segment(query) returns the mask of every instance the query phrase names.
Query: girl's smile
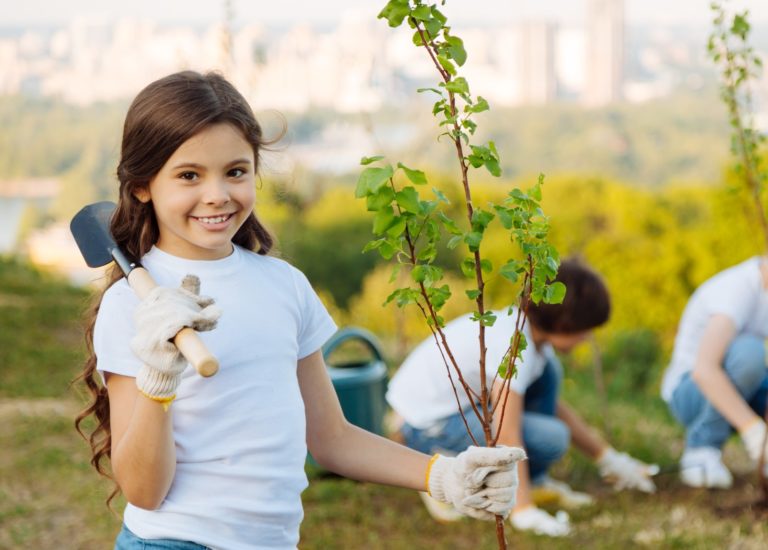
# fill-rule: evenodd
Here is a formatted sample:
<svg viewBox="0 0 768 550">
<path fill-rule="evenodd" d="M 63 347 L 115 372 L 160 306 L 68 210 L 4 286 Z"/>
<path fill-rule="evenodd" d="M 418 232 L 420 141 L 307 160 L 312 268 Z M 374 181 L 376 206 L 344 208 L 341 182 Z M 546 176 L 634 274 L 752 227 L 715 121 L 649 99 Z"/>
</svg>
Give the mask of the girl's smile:
<svg viewBox="0 0 768 550">
<path fill-rule="evenodd" d="M 159 228 L 159 238 L 155 246 L 166 252 L 187 259 L 210 260 L 227 257 L 232 251 L 232 239 L 252 211 L 255 200 L 255 159 L 253 149 L 237 128 L 229 124 L 221 123 L 209 126 L 182 144 L 171 156 L 147 187 L 136 191 L 136 198 L 143 202 L 152 201 Z"/>
</svg>

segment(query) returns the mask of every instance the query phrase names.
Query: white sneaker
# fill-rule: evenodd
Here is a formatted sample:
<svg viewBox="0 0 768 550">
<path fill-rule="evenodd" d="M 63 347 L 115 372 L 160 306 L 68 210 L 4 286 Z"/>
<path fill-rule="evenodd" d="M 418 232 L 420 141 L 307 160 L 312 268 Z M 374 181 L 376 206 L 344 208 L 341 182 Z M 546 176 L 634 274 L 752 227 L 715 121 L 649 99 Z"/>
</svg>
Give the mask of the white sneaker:
<svg viewBox="0 0 768 550">
<path fill-rule="evenodd" d="M 686 449 L 681 458 L 680 463 L 681 468 L 680 477 L 684 484 L 693 487 L 715 488 L 726 489 L 731 487 L 733 483 L 732 475 L 722 461 L 722 450 L 712 447 L 696 447 Z"/>
<path fill-rule="evenodd" d="M 436 520 L 443 523 L 450 522 L 454 522 L 459 520 L 464 516 L 451 505 L 438 500 L 431 496 L 426 492 L 418 492 L 430 515 Z"/>
<path fill-rule="evenodd" d="M 594 504 L 594 499 L 589 494 L 573 490 L 567 483 L 555 480 L 547 476 L 543 482 L 532 487 L 531 490 L 531 496 L 533 501 L 537 506 L 550 505 L 558 506 L 573 509 Z"/>
</svg>

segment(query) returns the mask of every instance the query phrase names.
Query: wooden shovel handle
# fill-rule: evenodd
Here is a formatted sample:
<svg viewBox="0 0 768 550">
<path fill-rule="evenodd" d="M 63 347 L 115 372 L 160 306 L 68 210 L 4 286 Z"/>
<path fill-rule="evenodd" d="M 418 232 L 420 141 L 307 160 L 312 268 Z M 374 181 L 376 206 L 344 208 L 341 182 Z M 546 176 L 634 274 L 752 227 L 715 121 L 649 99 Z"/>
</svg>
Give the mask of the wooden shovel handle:
<svg viewBox="0 0 768 550">
<path fill-rule="evenodd" d="M 218 360 L 209 352 L 195 331 L 189 327 L 185 327 L 177 333 L 173 340 L 174 344 L 201 376 L 209 377 L 215 374 L 219 368 Z M 139 267 L 130 271 L 127 278 L 130 285 L 140 298 L 144 298 L 157 285 L 145 268 Z"/>
</svg>

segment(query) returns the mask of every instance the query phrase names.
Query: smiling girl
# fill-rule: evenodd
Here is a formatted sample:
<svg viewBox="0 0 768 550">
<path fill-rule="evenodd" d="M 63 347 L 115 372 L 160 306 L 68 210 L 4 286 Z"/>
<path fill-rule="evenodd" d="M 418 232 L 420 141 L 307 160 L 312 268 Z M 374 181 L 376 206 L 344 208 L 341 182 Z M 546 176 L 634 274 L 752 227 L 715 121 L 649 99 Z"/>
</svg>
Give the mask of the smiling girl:
<svg viewBox="0 0 768 550">
<path fill-rule="evenodd" d="M 321 347 L 337 328 L 303 274 L 284 261 L 268 255 L 273 239 L 253 213 L 259 152 L 263 142 L 261 130 L 244 98 L 221 75 L 181 72 L 153 82 L 137 95 L 126 116 L 118 171 L 119 201 L 110 226 L 115 242 L 130 256 L 141 261 L 160 286 L 140 301 L 116 268 L 108 276 L 108 283 L 90 317 L 87 341 L 91 352 L 81 377 L 94 397 L 90 406 L 77 418 L 78 431 L 88 416 L 95 416 L 96 428 L 90 435 L 94 467 L 117 483 L 128 502 L 115 548 L 296 548 L 302 516 L 301 493 L 308 484 L 304 469 L 307 449 L 323 467 L 350 478 L 424 490 L 468 515 L 484 519 L 510 513 L 517 484 L 515 463 L 525 456 L 519 448 L 472 448 L 454 458 L 424 455 L 353 426 L 345 420 L 323 362 Z M 206 346 L 219 359 L 220 371 L 212 378 L 199 377 L 169 340 L 184 326 L 198 330 Z"/>
</svg>

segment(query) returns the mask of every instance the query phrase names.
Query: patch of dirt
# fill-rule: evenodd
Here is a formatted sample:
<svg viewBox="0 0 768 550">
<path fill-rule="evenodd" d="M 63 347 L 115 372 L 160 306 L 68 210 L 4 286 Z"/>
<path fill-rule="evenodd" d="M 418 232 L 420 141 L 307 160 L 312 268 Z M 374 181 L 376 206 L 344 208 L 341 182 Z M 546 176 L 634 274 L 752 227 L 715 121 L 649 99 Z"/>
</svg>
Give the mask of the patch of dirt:
<svg viewBox="0 0 768 550">
<path fill-rule="evenodd" d="M 26 416 L 66 416 L 73 417 L 78 412 L 78 404 L 74 401 L 70 399 L 42 398 L 35 399 L 15 398 L 0 398 L 0 420 L 5 420 L 17 415 Z"/>
<path fill-rule="evenodd" d="M 31 307 L 33 301 L 28 297 L 21 296 L 13 294 L 0 293 L 0 307 L 27 308 Z"/>
</svg>

